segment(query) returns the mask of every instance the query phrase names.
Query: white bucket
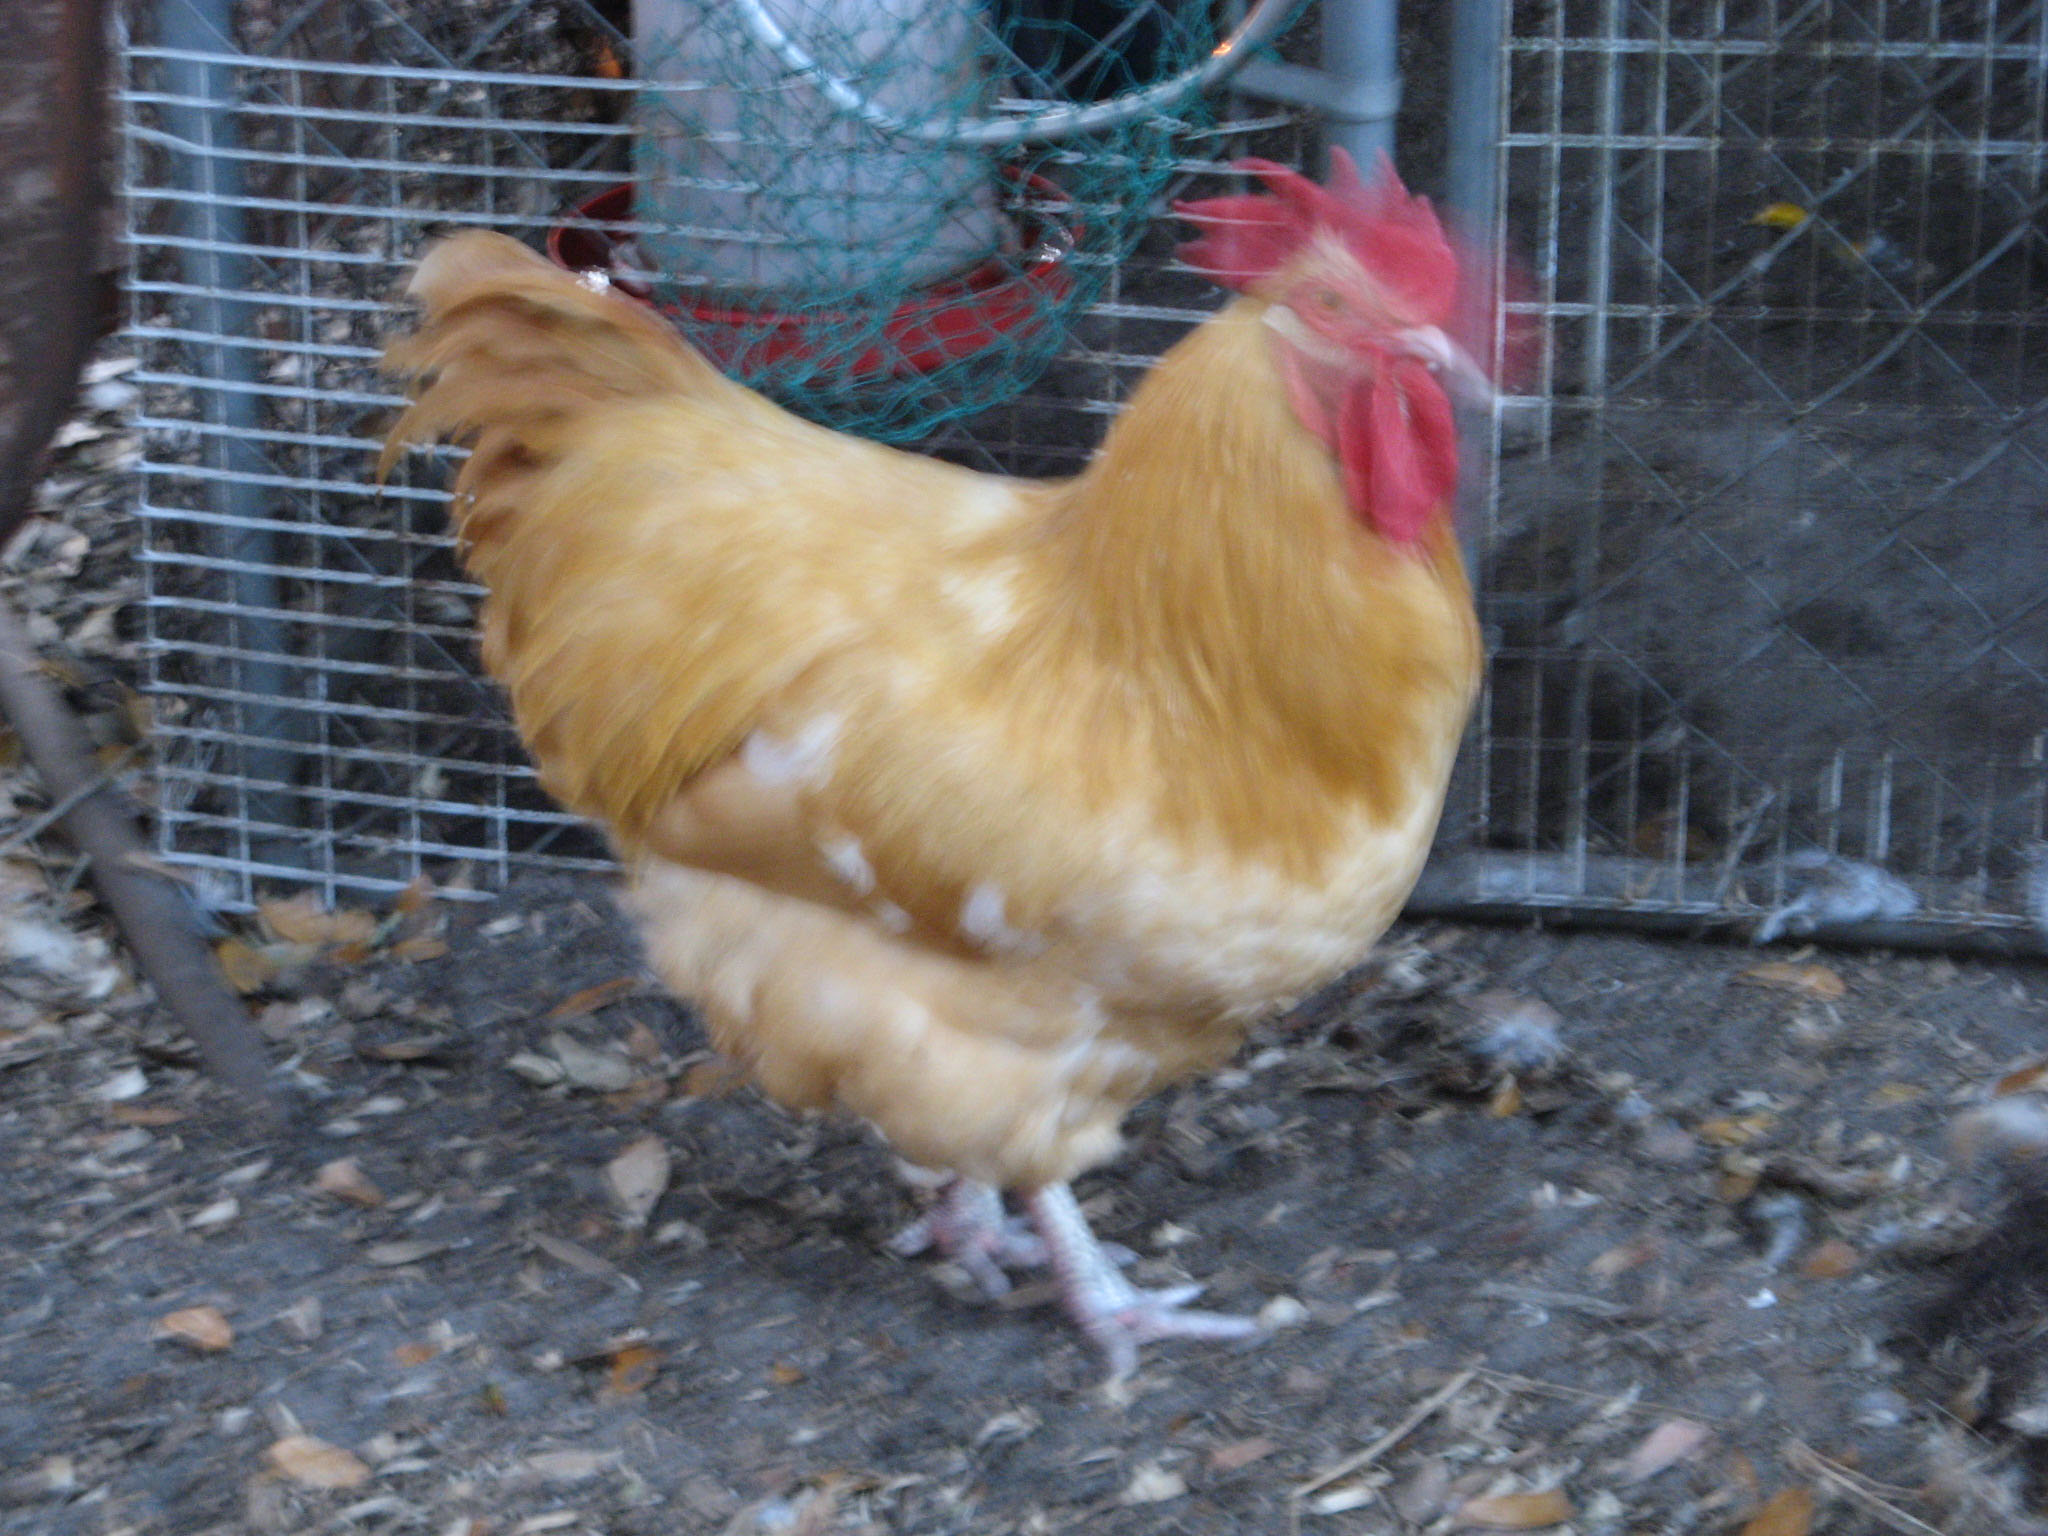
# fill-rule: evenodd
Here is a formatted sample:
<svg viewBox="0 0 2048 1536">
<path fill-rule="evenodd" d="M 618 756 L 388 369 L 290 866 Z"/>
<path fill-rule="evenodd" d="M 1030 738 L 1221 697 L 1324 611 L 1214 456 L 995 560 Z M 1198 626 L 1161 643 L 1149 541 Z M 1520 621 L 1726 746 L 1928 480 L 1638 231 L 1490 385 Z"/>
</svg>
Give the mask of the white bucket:
<svg viewBox="0 0 2048 1536">
<path fill-rule="evenodd" d="M 886 282 L 908 290 L 972 268 L 1003 247 L 1007 225 L 999 210 L 993 166 L 983 153 L 895 139 L 835 107 L 813 80 L 794 73 L 721 0 L 634 0 L 636 68 L 643 81 L 634 146 L 637 220 L 654 227 L 635 236 L 641 253 L 678 291 L 744 298 L 748 294 L 843 295 Z M 987 0 L 763 0 L 762 9 L 834 76 L 852 82 L 882 110 L 912 121 L 980 113 L 991 93 L 977 53 Z"/>
</svg>

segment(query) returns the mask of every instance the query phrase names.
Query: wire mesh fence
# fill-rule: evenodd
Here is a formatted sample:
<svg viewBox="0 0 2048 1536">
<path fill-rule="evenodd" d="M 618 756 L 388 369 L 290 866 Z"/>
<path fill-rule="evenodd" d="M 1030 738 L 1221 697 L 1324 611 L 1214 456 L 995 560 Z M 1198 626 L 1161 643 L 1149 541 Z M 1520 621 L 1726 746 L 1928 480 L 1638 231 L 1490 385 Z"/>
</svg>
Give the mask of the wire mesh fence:
<svg viewBox="0 0 2048 1536">
<path fill-rule="evenodd" d="M 477 10 L 445 0 L 334 0 L 242 7 L 229 37 L 170 0 L 142 16 L 126 51 L 126 188 L 135 267 L 132 337 L 143 363 L 144 650 L 161 745 L 159 827 L 164 856 L 207 873 L 219 901 L 247 903 L 266 879 L 313 883 L 326 894 L 396 888 L 425 872 L 444 886 L 494 889 L 519 870 L 608 868 L 600 841 L 542 796 L 471 644 L 477 590 L 455 566 L 435 467 L 374 485 L 381 434 L 398 402 L 374 364 L 403 277 L 432 232 L 457 224 L 505 229 L 634 285 L 664 240 L 767 279 L 777 313 L 704 318 L 687 295 L 649 293 L 729 367 L 773 378 L 784 401 L 836 425 L 922 436 L 921 447 L 988 469 L 1049 474 L 1077 469 L 1136 377 L 1218 301 L 1213 289 L 1170 266 L 1170 232 L 1147 229 L 1151 212 L 1250 145 L 1298 161 L 1307 147 L 1292 117 L 1241 103 L 1219 125 L 1201 97 L 1182 95 L 1131 120 L 1001 154 L 1001 189 L 1039 189 L 996 210 L 930 185 L 958 165 L 897 157 L 868 196 L 882 205 L 874 228 L 855 232 L 760 194 L 796 159 L 852 153 L 826 133 L 811 90 L 792 121 L 726 123 L 724 163 L 682 164 L 673 129 L 703 130 L 706 71 L 727 107 L 760 66 L 718 5 L 679 5 L 673 14 L 720 19 L 715 49 L 668 28 L 659 40 L 680 79 L 652 93 L 625 72 L 631 42 L 614 15 L 574 0 Z M 1006 6 L 1004 81 L 1082 110 L 1189 65 L 1220 37 L 1205 6 L 1086 7 L 1022 0 Z M 848 247 L 878 244 L 877 267 L 897 268 L 982 212 L 999 212 L 1013 301 L 964 348 L 944 315 L 907 334 L 892 318 L 848 320 Z M 713 192 L 709 208 L 655 217 L 617 196 L 636 177 Z M 917 369 L 810 366 L 931 341 L 935 324 L 950 351 Z M 942 122 L 992 110 L 977 91 L 932 103 Z M 915 7 L 838 8 L 902 24 Z M 803 40 L 829 60 L 832 39 L 811 28 Z M 909 111 L 903 91 L 871 98 Z M 1062 228 L 1041 229 L 1048 201 Z"/>
<path fill-rule="evenodd" d="M 1892 934 L 2032 936 L 2028 893 L 2048 795 L 2048 604 L 2036 566 L 2048 509 L 2047 2 L 1533 0 L 1512 6 L 1502 54 L 1498 177 L 1504 222 L 1534 281 L 1515 321 L 1541 334 L 1540 367 L 1493 423 L 1476 552 L 1493 669 L 1423 899 L 1442 908 L 1539 908 L 1795 930 L 1817 919 Z M 331 897 L 430 876 L 489 890 L 524 868 L 604 868 L 603 848 L 539 794 L 469 641 L 476 593 L 452 563 L 433 475 L 376 492 L 370 471 L 392 400 L 372 368 L 385 312 L 427 231 L 450 222 L 504 228 L 540 243 L 566 226 L 618 237 L 616 221 L 564 218 L 635 176 L 636 90 L 620 16 L 570 0 L 477 10 L 437 0 L 245 4 L 232 40 L 139 28 L 127 53 L 127 176 L 149 445 L 143 475 L 148 683 L 160 719 L 163 851 L 246 901 L 266 878 L 314 882 Z M 1127 234 L 1067 251 L 1079 280 L 1014 369 L 955 375 L 901 419 L 925 447 L 983 468 L 1046 474 L 1078 466 L 1133 381 L 1217 299 L 1170 262 L 1171 232 L 1130 219 Z M 1029 161 L 1069 201 L 1142 213 L 1203 184 L 1236 152 L 1309 163 L 1310 125 L 1232 97 L 1106 146 L 1076 138 Z M 1061 74 L 1076 101 L 1128 84 L 1145 47 L 1094 49 L 1086 28 L 1058 33 L 1012 67 Z M 1119 199 L 1086 178 L 1140 150 L 1155 157 Z M 1188 32 L 1152 33 L 1164 71 L 1198 52 Z M 872 405 L 841 381 L 810 401 L 815 415 Z M 1431 91 L 1441 58 L 1421 60 L 1410 94 Z M 1206 6 L 1159 6 L 1177 29 Z M 1019 0 L 1016 16 L 1079 15 Z"/>
<path fill-rule="evenodd" d="M 1493 647 L 1490 689 L 1466 783 L 1464 836 L 1495 854 L 1445 887 L 1465 900 L 1758 921 L 1770 932 L 1820 919 L 1874 923 L 1873 933 L 2031 931 L 2028 887 L 2042 826 L 2048 618 L 2042 575 L 2048 517 L 2047 6 L 1997 3 L 1592 3 L 1517 6 L 1507 54 L 1503 151 L 1507 225 L 1534 249 L 1544 373 L 1499 422 L 1494 528 L 1483 571 Z"/>
</svg>

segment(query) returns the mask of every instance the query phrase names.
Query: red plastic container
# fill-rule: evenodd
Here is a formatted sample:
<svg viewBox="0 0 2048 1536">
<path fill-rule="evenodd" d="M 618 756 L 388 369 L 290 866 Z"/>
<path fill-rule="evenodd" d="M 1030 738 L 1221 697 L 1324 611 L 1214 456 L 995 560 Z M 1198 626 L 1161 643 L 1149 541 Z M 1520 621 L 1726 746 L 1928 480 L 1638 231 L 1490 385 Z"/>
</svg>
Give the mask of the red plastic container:
<svg viewBox="0 0 2048 1536">
<path fill-rule="evenodd" d="M 1073 207 L 1063 191 L 1043 176 L 1018 173 L 1012 178 L 1022 192 L 1017 211 L 1024 258 L 997 255 L 964 273 L 912 292 L 893 309 L 875 340 L 850 359 L 830 355 L 848 334 L 875 335 L 868 318 L 830 309 L 789 310 L 744 304 L 731 294 L 673 303 L 661 301 L 643 284 L 616 277 L 615 249 L 628 238 L 633 215 L 633 185 L 613 186 L 574 209 L 578 224 L 557 225 L 548 235 L 550 257 L 569 270 L 603 270 L 618 288 L 667 315 L 722 368 L 745 377 L 772 377 L 776 370 L 821 372 L 842 383 L 864 383 L 920 374 L 977 354 L 1002 338 L 1026 338 L 1046 324 L 1073 283 L 1070 263 L 1081 233 L 1077 222 L 1061 222 L 1052 210 Z"/>
</svg>

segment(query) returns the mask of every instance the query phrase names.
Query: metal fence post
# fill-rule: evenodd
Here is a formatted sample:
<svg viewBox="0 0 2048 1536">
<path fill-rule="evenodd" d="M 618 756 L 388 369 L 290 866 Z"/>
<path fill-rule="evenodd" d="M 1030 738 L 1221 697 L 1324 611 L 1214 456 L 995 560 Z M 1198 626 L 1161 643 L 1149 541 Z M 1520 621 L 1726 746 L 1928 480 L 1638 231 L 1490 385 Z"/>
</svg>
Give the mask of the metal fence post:
<svg viewBox="0 0 2048 1536">
<path fill-rule="evenodd" d="M 233 664 L 235 735 L 233 771 L 243 784 L 243 837 L 274 844 L 276 835 L 248 830 L 294 826 L 297 812 L 289 790 L 305 725 L 285 704 L 291 655 L 275 546 L 257 442 L 260 392 L 253 341 L 246 183 L 234 110 L 234 74 L 228 64 L 174 56 L 164 61 L 166 133 L 177 146 L 171 153 L 173 181 L 181 191 L 178 261 L 194 328 L 219 340 L 196 348 L 195 371 L 214 382 L 199 394 L 204 429 L 200 448 L 212 477 L 206 489 L 217 524 L 213 552 L 229 571 L 235 616 L 228 622 L 239 657 Z M 158 17 L 164 48 L 188 55 L 235 53 L 230 0 L 165 0 Z"/>
</svg>

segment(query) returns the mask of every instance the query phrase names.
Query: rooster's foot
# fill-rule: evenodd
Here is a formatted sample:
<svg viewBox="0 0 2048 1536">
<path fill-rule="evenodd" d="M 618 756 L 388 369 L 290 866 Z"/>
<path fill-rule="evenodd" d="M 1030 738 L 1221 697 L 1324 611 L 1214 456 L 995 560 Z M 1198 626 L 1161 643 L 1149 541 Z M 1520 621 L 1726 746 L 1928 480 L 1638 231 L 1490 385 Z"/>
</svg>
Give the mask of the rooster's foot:
<svg viewBox="0 0 2048 1536">
<path fill-rule="evenodd" d="M 960 1266 L 988 1297 L 1002 1297 L 1012 1288 L 1005 1270 L 1042 1267 L 1048 1260 L 1048 1248 L 1025 1219 L 1006 1215 L 999 1190 L 990 1185 L 958 1176 L 947 1183 L 929 1212 L 890 1239 L 889 1250 L 905 1258 L 934 1250 Z"/>
<path fill-rule="evenodd" d="M 1026 1195 L 1026 1202 L 1050 1260 L 1068 1315 L 1107 1358 L 1112 1383 L 1126 1377 L 1136 1368 L 1138 1348 L 1145 1343 L 1168 1338 L 1237 1339 L 1259 1332 L 1258 1322 L 1249 1318 L 1187 1309 L 1186 1304 L 1202 1291 L 1199 1283 L 1150 1291 L 1134 1286 L 1117 1268 L 1116 1260 L 1095 1237 L 1067 1184 L 1047 1185 Z"/>
</svg>

